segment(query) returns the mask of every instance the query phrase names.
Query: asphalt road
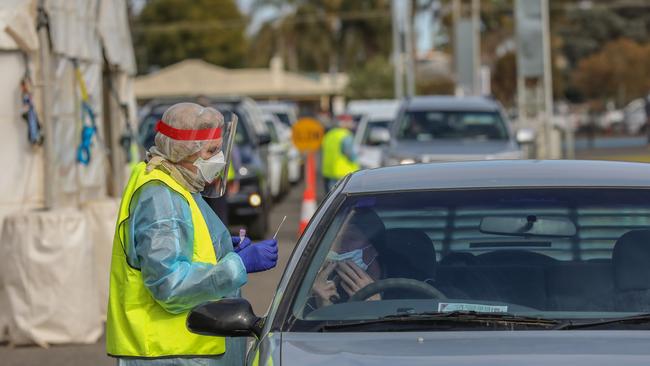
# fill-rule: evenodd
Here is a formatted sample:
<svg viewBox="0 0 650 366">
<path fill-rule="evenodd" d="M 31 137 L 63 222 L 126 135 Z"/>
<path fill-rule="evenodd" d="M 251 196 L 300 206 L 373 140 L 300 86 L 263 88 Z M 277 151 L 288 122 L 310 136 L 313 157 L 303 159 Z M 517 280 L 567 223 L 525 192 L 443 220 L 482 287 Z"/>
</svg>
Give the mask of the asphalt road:
<svg viewBox="0 0 650 366">
<path fill-rule="evenodd" d="M 296 242 L 303 187 L 296 185 L 282 201 L 275 205 L 272 212 L 270 223 L 271 230 L 268 235 L 272 236 L 285 215 L 288 217 L 280 230 L 277 237 L 279 242 L 279 259 L 278 266 L 274 269 L 266 272 L 250 275 L 248 284 L 243 287 L 243 296 L 249 300 L 258 315 L 265 314 L 267 310 L 285 266 Z M 105 355 L 104 339 L 101 339 L 98 343 L 90 345 L 75 345 L 53 346 L 47 349 L 34 346 L 27 346 L 13 347 L 6 344 L 0 344 L 0 366 L 30 366 L 37 365 L 60 366 L 94 365 L 98 366 L 109 365 L 115 365 L 115 360 Z"/>
</svg>

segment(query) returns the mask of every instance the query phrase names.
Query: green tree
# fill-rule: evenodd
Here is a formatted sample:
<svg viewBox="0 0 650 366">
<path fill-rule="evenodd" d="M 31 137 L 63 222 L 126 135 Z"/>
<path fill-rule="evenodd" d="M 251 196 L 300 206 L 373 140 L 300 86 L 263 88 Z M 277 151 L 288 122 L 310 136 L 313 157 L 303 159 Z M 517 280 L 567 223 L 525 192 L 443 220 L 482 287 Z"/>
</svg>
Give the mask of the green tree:
<svg viewBox="0 0 650 366">
<path fill-rule="evenodd" d="M 577 66 L 580 60 L 598 51 L 608 42 L 621 38 L 628 38 L 640 42 L 648 42 L 648 28 L 650 28 L 650 12 L 646 9 L 637 9 L 636 14 L 621 15 L 617 12 L 606 8 L 596 8 L 588 10 L 572 9 L 568 11 L 561 21 L 557 21 L 557 32 L 563 39 L 563 51 L 572 67 Z"/>
<path fill-rule="evenodd" d="M 163 67 L 188 58 L 197 58 L 226 67 L 238 67 L 243 65 L 247 47 L 245 32 L 247 20 L 240 12 L 234 0 L 153 0 L 148 2 L 140 14 L 134 21 L 134 40 L 139 72 L 147 72 L 155 67 Z"/>
<path fill-rule="evenodd" d="M 511 106 L 515 104 L 515 97 L 517 89 L 517 75 L 516 54 L 513 52 L 508 52 L 498 59 L 495 64 L 491 79 L 492 92 L 499 101 L 506 106 Z"/>
<path fill-rule="evenodd" d="M 254 64 L 260 66 L 267 64 L 273 55 L 280 54 L 287 62 L 287 67 L 292 70 L 327 72 L 332 68 L 342 71 L 348 71 L 362 66 L 366 61 L 378 56 L 387 57 L 391 49 L 390 0 L 357 0 L 353 1 L 333 0 L 290 0 L 282 2 L 275 0 L 258 0 L 256 4 L 258 8 L 273 6 L 280 8 L 288 4 L 291 8 L 290 12 L 279 19 L 264 25 L 252 40 L 249 54 Z"/>
<path fill-rule="evenodd" d="M 393 68 L 386 58 L 379 57 L 375 57 L 362 66 L 355 69 L 350 72 L 350 79 L 346 91 L 346 96 L 351 99 L 382 99 L 393 98 Z"/>
<path fill-rule="evenodd" d="M 582 94 L 589 99 L 602 101 L 611 99 L 616 101 L 619 106 L 623 105 L 631 100 L 647 94 L 650 86 L 650 44 L 642 45 L 628 39 L 621 39 L 606 44 L 601 51 L 581 60 L 573 75 L 573 82 Z"/>
</svg>

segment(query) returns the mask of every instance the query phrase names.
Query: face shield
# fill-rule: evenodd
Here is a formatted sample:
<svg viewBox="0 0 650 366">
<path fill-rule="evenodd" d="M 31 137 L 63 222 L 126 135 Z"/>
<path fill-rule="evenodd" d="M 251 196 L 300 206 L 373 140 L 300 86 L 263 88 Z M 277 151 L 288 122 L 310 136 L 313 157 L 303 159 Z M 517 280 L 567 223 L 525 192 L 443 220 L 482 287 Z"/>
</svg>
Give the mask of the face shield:
<svg viewBox="0 0 650 366">
<path fill-rule="evenodd" d="M 217 198 L 225 194 L 229 178 L 234 179 L 233 173 L 230 168 L 231 155 L 236 133 L 237 117 L 234 113 L 224 113 L 224 123 L 221 127 L 194 130 L 182 129 L 177 129 L 166 124 L 162 120 L 158 122 L 156 129 L 159 132 L 175 140 L 198 142 L 204 144 L 201 150 L 208 149 L 208 151 L 215 149 L 214 153 L 211 158 L 204 160 L 200 155 L 193 164 L 197 170 L 197 175 L 205 182 L 204 189 L 201 193 L 204 197 Z"/>
<path fill-rule="evenodd" d="M 205 197 L 212 198 L 222 197 L 226 192 L 228 181 L 234 179 L 234 171 L 231 167 L 231 158 L 236 134 L 236 130 L 238 119 L 236 114 L 229 112 L 224 113 L 224 125 L 222 128 L 222 141 L 221 150 L 208 161 L 213 160 L 213 168 L 221 164 L 221 169 L 210 169 L 206 172 L 208 176 L 202 177 L 206 182 L 204 190 L 200 193 Z M 212 176 L 212 182 L 209 181 Z M 200 175 L 204 174 L 199 171 Z"/>
</svg>

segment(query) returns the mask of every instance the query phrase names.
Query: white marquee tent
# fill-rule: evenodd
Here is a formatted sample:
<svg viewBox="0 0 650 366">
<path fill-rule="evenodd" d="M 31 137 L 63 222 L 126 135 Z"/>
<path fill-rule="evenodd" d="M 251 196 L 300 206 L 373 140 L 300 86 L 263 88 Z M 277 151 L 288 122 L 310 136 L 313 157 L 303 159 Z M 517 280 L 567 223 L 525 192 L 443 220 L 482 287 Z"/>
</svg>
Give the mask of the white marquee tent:
<svg viewBox="0 0 650 366">
<path fill-rule="evenodd" d="M 0 175 L 0 221 L 2 228 L 0 239 L 0 338 L 17 344 L 84 343 L 96 341 L 101 336 L 108 284 L 108 270 L 117 202 L 127 175 L 127 153 L 119 143 L 126 134 L 128 121 L 135 121 L 135 100 L 132 87 L 135 65 L 127 17 L 126 0 L 0 0 L 0 150 L 3 161 L 3 171 Z M 79 69 L 89 97 L 88 104 L 95 113 L 97 132 L 92 140 L 90 163 L 85 165 L 77 161 L 77 147 L 81 141 L 82 119 L 82 87 L 75 75 Z M 32 98 L 44 135 L 44 145 L 30 145 L 25 118 L 21 82 L 30 79 Z"/>
</svg>

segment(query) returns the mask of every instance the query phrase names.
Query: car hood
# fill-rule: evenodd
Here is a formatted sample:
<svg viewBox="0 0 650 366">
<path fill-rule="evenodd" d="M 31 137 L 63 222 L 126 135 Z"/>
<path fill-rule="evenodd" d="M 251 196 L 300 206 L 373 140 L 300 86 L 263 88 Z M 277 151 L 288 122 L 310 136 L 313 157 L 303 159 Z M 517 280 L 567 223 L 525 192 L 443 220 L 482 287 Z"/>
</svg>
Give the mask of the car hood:
<svg viewBox="0 0 650 366">
<path fill-rule="evenodd" d="M 282 333 L 282 365 L 335 365 L 339 366 L 356 365 L 478 365 L 502 366 L 515 365 L 549 366 L 564 365 L 650 365 L 650 331 L 485 331 L 481 332 L 416 332 L 382 333 Z"/>
<path fill-rule="evenodd" d="M 426 162 L 441 160 L 451 161 L 452 160 L 472 160 L 490 158 L 490 157 L 499 158 L 499 154 L 512 154 L 514 159 L 520 150 L 516 143 L 508 140 L 504 141 L 457 140 L 431 140 L 433 141 L 422 142 L 418 141 L 396 142 L 390 147 L 388 155 L 397 156 L 401 158 L 417 158 Z"/>
</svg>

